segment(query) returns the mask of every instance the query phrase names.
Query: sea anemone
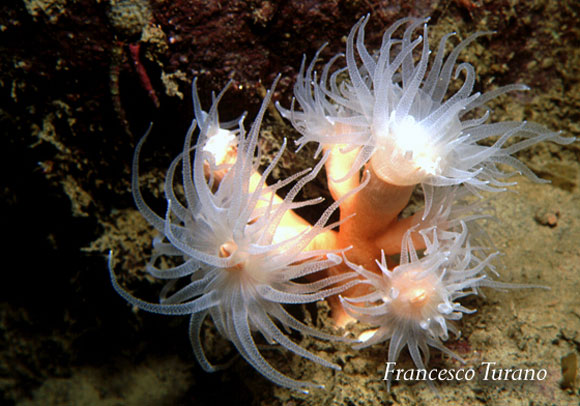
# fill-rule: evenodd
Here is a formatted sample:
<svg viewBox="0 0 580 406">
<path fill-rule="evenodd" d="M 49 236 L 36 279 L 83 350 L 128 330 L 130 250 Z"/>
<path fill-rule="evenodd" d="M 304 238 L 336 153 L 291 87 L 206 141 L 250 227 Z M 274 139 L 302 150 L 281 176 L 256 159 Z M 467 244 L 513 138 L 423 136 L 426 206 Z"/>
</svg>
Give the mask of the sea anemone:
<svg viewBox="0 0 580 406">
<path fill-rule="evenodd" d="M 489 272 L 496 273 L 491 261 L 498 252 L 486 253 L 481 246 L 472 246 L 469 240 L 469 224 L 473 219 L 450 221 L 454 226 L 448 231 L 443 231 L 441 227 L 430 227 L 418 231 L 427 247 L 421 257 L 416 251 L 411 236 L 417 230 L 409 230 L 404 236 L 400 264 L 389 271 L 384 253 L 377 263 L 381 271 L 380 276 L 346 260 L 347 265 L 361 275 L 373 289 L 369 294 L 355 298 L 341 297 L 342 303 L 348 313 L 357 320 L 376 326 L 376 331 L 363 343 L 357 344 L 353 348 L 362 348 L 389 340 L 388 361 L 393 362 L 397 360 L 402 349 L 406 346 L 417 368 L 424 369 L 429 359 L 429 346 L 436 348 L 462 362 L 461 358 L 443 345 L 442 340 L 447 340 L 449 331 L 459 336 L 459 331 L 454 322 L 461 319 L 463 314 L 476 312 L 463 306 L 456 300 L 478 292 L 480 286 L 498 286 L 502 284 L 489 279 Z M 387 381 L 390 389 L 391 375 Z M 504 287 L 514 287 L 507 283 Z"/>
<path fill-rule="evenodd" d="M 562 144 L 569 144 L 574 138 L 564 138 L 536 123 L 512 121 L 488 124 L 489 110 L 485 105 L 488 101 L 508 92 L 529 89 L 523 84 L 514 84 L 500 87 L 485 94 L 473 93 L 476 69 L 469 63 L 456 64 L 460 52 L 477 38 L 490 33 L 480 32 L 473 34 L 461 42 L 446 56 L 445 47 L 453 33 L 447 34 L 441 39 L 435 57 L 430 61 L 427 23 L 428 19 L 404 18 L 397 21 L 385 31 L 380 50 L 372 55 L 364 45 L 365 27 L 369 19 L 369 14 L 356 23 L 349 34 L 346 45 L 346 67 L 335 68 L 335 64 L 343 55 L 336 55 L 324 67 L 319 79 L 314 69 L 320 50 L 307 68 L 304 58 L 294 89 L 295 98 L 289 110 L 277 105 L 282 115 L 290 120 L 302 136 L 298 141 L 300 147 L 311 141 L 319 143 L 318 153 L 332 145 L 340 145 L 343 152 L 358 151 L 349 174 L 340 178 L 346 179 L 354 175 L 370 160 L 369 169 L 386 183 L 398 186 L 422 185 L 425 191 L 425 216 L 430 209 L 433 187 L 463 184 L 476 194 L 478 190 L 499 191 L 512 184 L 503 180 L 517 172 L 504 172 L 497 164 L 507 164 L 534 181 L 543 182 L 512 154 L 541 141 L 549 140 Z M 463 85 L 453 94 L 449 90 L 453 71 L 455 80 L 464 75 Z M 481 140 L 498 137 L 490 146 L 480 144 Z M 404 24 L 408 24 L 401 37 L 394 36 Z M 415 31 L 421 27 L 424 35 L 415 35 Z M 295 109 L 295 100 L 300 106 L 301 111 Z M 479 110 L 485 111 L 479 116 L 473 115 Z"/>
<path fill-rule="evenodd" d="M 133 296 L 118 284 L 110 261 L 110 275 L 115 290 L 131 304 L 147 311 L 169 315 L 190 315 L 190 339 L 196 359 L 207 372 L 220 368 L 211 364 L 204 353 L 200 337 L 202 324 L 208 313 L 220 334 L 232 342 L 244 359 L 263 375 L 279 385 L 300 390 L 318 385 L 289 378 L 271 366 L 262 356 L 253 338 L 253 331 L 259 331 L 270 344 L 275 343 L 307 359 L 337 370 L 341 368 L 295 344 L 280 328 L 296 330 L 304 334 L 325 339 L 338 339 L 304 324 L 289 314 L 282 304 L 310 303 L 343 291 L 357 283 L 354 273 L 322 278 L 314 282 L 299 283 L 295 280 L 341 262 L 340 251 L 311 249 L 311 243 L 337 224 L 325 224 L 340 202 L 331 204 L 313 226 L 297 221 L 292 209 L 318 203 L 321 198 L 298 202 L 293 200 L 304 185 L 316 176 L 325 161 L 320 161 L 313 170 L 306 170 L 268 187 L 266 180 L 281 157 L 286 141 L 261 176 L 257 172 L 259 159 L 258 136 L 262 119 L 271 96 L 272 88 L 267 94 L 249 131 L 245 132 L 243 115 L 236 124 L 225 126 L 219 122 L 217 110 L 219 102 L 227 88 L 216 97 L 208 113 L 201 110 L 194 80 L 193 89 L 195 117 L 186 135 L 183 151 L 169 166 L 164 187 L 167 206 L 165 217 L 159 216 L 144 202 L 140 189 L 138 173 L 139 154 L 147 135 L 141 139 L 134 151 L 132 189 L 137 207 L 146 220 L 162 234 L 154 240 L 154 253 L 146 269 L 153 277 L 170 281 L 162 290 L 159 304 L 147 302 Z M 174 184 L 174 175 L 179 164 L 182 168 L 182 190 Z M 160 267 L 162 257 L 177 259 L 179 264 L 172 267 Z M 294 183 L 283 199 L 276 196 L 280 189 Z M 192 138 L 197 127 L 199 131 L 197 144 L 192 149 Z M 343 285 L 331 286 L 346 281 Z"/>
</svg>

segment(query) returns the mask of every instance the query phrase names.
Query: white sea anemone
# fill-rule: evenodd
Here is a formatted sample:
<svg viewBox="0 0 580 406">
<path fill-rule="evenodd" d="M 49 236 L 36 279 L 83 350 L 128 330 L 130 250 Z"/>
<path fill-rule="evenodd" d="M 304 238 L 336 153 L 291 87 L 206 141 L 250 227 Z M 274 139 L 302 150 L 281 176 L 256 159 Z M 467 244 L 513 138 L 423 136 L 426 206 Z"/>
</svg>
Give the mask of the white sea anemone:
<svg viewBox="0 0 580 406">
<path fill-rule="evenodd" d="M 480 286 L 497 286 L 501 283 L 489 280 L 488 271 L 496 272 L 490 262 L 498 253 L 484 254 L 481 248 L 470 245 L 468 227 L 464 220 L 450 222 L 457 226 L 447 232 L 437 227 L 431 227 L 418 231 L 427 246 L 421 258 L 417 253 L 410 235 L 416 230 L 409 230 L 404 236 L 400 264 L 392 270 L 388 270 L 384 253 L 378 262 L 382 275 L 377 275 L 347 261 L 349 266 L 364 277 L 366 283 L 375 288 L 371 293 L 355 298 L 340 298 L 345 309 L 353 318 L 377 327 L 376 331 L 363 343 L 355 345 L 355 348 L 362 348 L 389 340 L 388 361 L 393 362 L 397 360 L 402 350 L 406 345 L 417 368 L 424 369 L 429 359 L 429 347 L 434 347 L 462 362 L 462 359 L 443 345 L 442 340 L 447 340 L 449 331 L 459 336 L 459 331 L 453 322 L 461 319 L 463 314 L 476 312 L 463 306 L 457 300 L 466 296 L 477 293 Z M 388 376 L 389 389 L 392 377 Z"/>
<path fill-rule="evenodd" d="M 432 187 L 464 184 L 474 193 L 479 189 L 491 191 L 504 190 L 508 183 L 503 180 L 514 174 L 499 169 L 498 164 L 507 164 L 536 182 L 542 181 L 512 155 L 516 152 L 542 141 L 549 140 L 562 144 L 569 144 L 574 138 L 565 138 L 535 123 L 510 121 L 497 123 L 486 123 L 490 114 L 484 103 L 506 92 L 529 89 L 524 85 L 514 84 L 501 87 L 484 94 L 474 93 L 475 69 L 470 63 L 456 64 L 460 52 L 478 37 L 490 33 L 480 32 L 473 34 L 461 42 L 446 56 L 445 47 L 452 34 L 443 35 L 434 58 L 430 58 L 427 24 L 428 19 L 406 18 L 397 21 L 385 31 L 379 51 L 373 54 L 366 49 L 364 42 L 364 30 L 369 18 L 368 14 L 357 22 L 348 36 L 346 47 L 346 67 L 336 68 L 335 64 L 343 55 L 336 55 L 325 65 L 319 78 L 314 68 L 319 52 L 307 68 L 304 59 L 294 89 L 295 98 L 289 110 L 277 105 L 283 116 L 289 119 L 302 136 L 298 141 L 300 147 L 311 141 L 319 143 L 319 151 L 331 145 L 342 145 L 344 150 L 358 149 L 358 156 L 347 178 L 359 171 L 369 160 L 371 169 L 387 183 L 400 186 L 422 185 L 426 193 L 426 214 L 431 206 Z M 452 76 L 456 79 L 464 75 L 463 85 L 454 93 L 449 91 Z M 498 137 L 491 146 L 481 145 L 481 140 Z M 468 114 L 481 109 L 484 113 L 478 117 Z M 401 37 L 394 35 L 407 23 Z M 415 31 L 422 27 L 422 35 L 416 35 Z M 299 104 L 301 111 L 295 109 L 295 101 Z M 516 141 L 506 146 L 509 139 Z"/>
<path fill-rule="evenodd" d="M 282 305 L 313 302 L 343 291 L 357 283 L 354 273 L 325 278 L 309 283 L 298 283 L 296 279 L 319 271 L 341 262 L 340 251 L 308 250 L 308 243 L 337 224 L 326 225 L 327 221 L 340 202 L 335 202 L 322 215 L 316 224 L 292 230 L 283 229 L 283 222 L 292 209 L 318 203 L 321 198 L 296 203 L 294 199 L 304 185 L 316 176 L 325 161 L 320 161 L 313 170 L 305 170 L 271 186 L 266 185 L 266 180 L 282 155 L 284 145 L 261 176 L 257 173 L 259 159 L 258 136 L 262 118 L 272 95 L 269 91 L 250 130 L 245 132 L 242 117 L 235 127 L 230 124 L 227 129 L 218 121 L 217 106 L 226 88 L 216 97 L 208 113 L 201 110 L 194 83 L 194 105 L 196 117 L 186 136 L 183 151 L 170 165 L 165 182 L 165 193 L 168 207 L 165 217 L 159 216 L 148 207 L 141 194 L 138 175 L 139 154 L 146 136 L 137 145 L 134 156 L 132 186 L 136 204 L 142 215 L 162 234 L 154 242 L 154 253 L 146 269 L 153 277 L 170 281 L 162 291 L 159 305 L 144 301 L 133 296 L 118 284 L 110 261 L 110 274 L 115 290 L 131 304 L 150 312 L 171 315 L 190 315 L 190 337 L 196 359 L 207 372 L 220 368 L 211 364 L 206 357 L 200 339 L 201 324 L 209 313 L 220 334 L 232 342 L 244 359 L 271 381 L 289 388 L 302 390 L 318 385 L 289 378 L 272 367 L 262 356 L 253 338 L 253 331 L 259 331 L 270 344 L 277 343 L 294 353 L 335 370 L 341 368 L 295 344 L 280 328 L 296 330 L 304 334 L 325 339 L 337 339 L 304 324 L 290 315 Z M 174 184 L 174 176 L 179 164 L 182 168 L 183 202 Z M 232 161 L 226 160 L 213 136 L 223 141 L 221 150 L 233 148 L 237 151 Z M 172 257 L 182 262 L 174 267 L 159 267 L 160 257 Z M 275 197 L 278 190 L 295 182 L 283 199 Z M 192 149 L 192 136 L 199 125 L 197 144 Z M 219 171 L 224 172 L 219 181 L 213 174 Z M 332 286 L 347 281 L 344 285 Z"/>
</svg>

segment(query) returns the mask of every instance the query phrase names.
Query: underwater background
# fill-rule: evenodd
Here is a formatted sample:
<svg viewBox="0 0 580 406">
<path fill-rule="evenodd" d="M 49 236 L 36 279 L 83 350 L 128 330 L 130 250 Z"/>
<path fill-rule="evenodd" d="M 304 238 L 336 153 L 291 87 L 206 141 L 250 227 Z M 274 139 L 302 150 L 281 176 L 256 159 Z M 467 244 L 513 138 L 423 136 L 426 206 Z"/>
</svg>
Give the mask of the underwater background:
<svg viewBox="0 0 580 406">
<path fill-rule="evenodd" d="M 130 166 L 134 145 L 153 121 L 153 129 L 142 155 L 143 183 L 147 200 L 157 212 L 165 212 L 162 185 L 168 163 L 179 152 L 192 116 L 191 80 L 196 75 L 203 104 L 209 106 L 212 94 L 233 79 L 233 86 L 219 106 L 223 119 L 233 119 L 246 110 L 252 118 L 277 73 L 283 74 L 273 98 L 288 107 L 303 53 L 310 58 L 323 43 L 329 43 L 322 57 L 343 51 L 349 29 L 363 14 L 372 13 L 366 30 L 367 44 L 379 45 L 384 29 L 398 18 L 430 16 L 430 40 L 434 44 L 447 32 L 457 32 L 461 40 L 476 31 L 495 31 L 466 48 L 458 59 L 472 63 L 477 73 L 476 92 L 512 83 L 526 83 L 533 90 L 501 97 L 493 103 L 492 120 L 531 120 L 570 136 L 580 137 L 580 5 L 577 1 L 453 0 L 441 1 L 309 0 L 263 1 L 101 0 L 11 0 L 0 3 L 0 104 L 1 226 L 5 237 L 0 296 L 0 404 L 5 405 L 358 405 L 466 405 L 577 405 L 580 401 L 575 360 L 562 363 L 562 358 L 580 351 L 580 143 L 563 146 L 544 142 L 518 154 L 518 158 L 551 184 L 535 184 L 521 177 L 510 192 L 493 197 L 496 220 L 485 226 L 501 252 L 500 281 L 547 285 L 550 291 L 520 289 L 505 291 L 485 290 L 486 296 L 462 301 L 479 311 L 461 320 L 462 337 L 448 340 L 447 346 L 468 361 L 466 367 L 478 368 L 482 361 L 492 361 L 504 368 L 547 369 L 547 380 L 534 382 L 437 382 L 440 398 L 424 383 L 398 382 L 389 393 L 383 380 L 387 345 L 356 351 L 343 344 L 293 336 L 305 349 L 325 353 L 344 368 L 337 373 L 280 350 L 263 351 L 270 361 L 287 375 L 324 384 L 327 388 L 305 395 L 273 385 L 240 358 L 226 371 L 206 375 L 196 363 L 187 336 L 187 320 L 134 311 L 111 287 L 105 259 L 110 249 L 115 252 L 117 274 L 124 285 L 139 297 L 155 300 L 159 287 L 144 271 L 154 233 L 135 208 L 130 191 Z M 297 139 L 296 131 L 272 110 L 262 126 L 265 153 L 276 152 L 283 138 Z M 295 315 L 327 332 L 333 331 L 326 302 L 295 308 Z M 208 354 L 225 361 L 235 353 L 208 324 L 204 339 Z M 313 164 L 288 148 L 276 175 L 281 177 Z M 461 364 L 434 350 L 431 368 L 458 368 Z M 304 198 L 327 194 L 321 181 L 308 187 Z M 398 364 L 411 368 L 411 358 L 404 352 Z"/>
</svg>

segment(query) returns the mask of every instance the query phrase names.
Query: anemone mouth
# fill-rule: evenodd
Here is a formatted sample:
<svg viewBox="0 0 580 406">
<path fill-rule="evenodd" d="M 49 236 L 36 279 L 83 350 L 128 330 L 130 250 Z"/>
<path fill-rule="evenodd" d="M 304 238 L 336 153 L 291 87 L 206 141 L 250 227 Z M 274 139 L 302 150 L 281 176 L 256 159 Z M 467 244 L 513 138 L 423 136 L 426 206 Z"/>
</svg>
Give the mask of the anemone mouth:
<svg viewBox="0 0 580 406">
<path fill-rule="evenodd" d="M 428 296 L 428 294 L 427 290 L 423 287 L 419 287 L 412 289 L 407 295 L 407 299 L 410 304 L 414 306 L 423 306 L 427 300 Z"/>
<path fill-rule="evenodd" d="M 377 176 L 386 182 L 399 186 L 409 186 L 421 183 L 431 177 L 438 176 L 442 171 L 442 157 L 439 149 L 433 141 L 433 134 L 411 115 L 406 116 L 398 122 L 394 122 L 394 111 L 387 126 L 374 130 L 375 150 L 371 158 L 371 166 Z"/>
<path fill-rule="evenodd" d="M 229 241 L 222 244 L 219 248 L 219 258 L 227 258 L 231 259 L 234 263 L 232 266 L 228 266 L 225 270 L 233 272 L 238 272 L 243 270 L 246 266 L 247 261 L 242 259 L 242 256 L 238 249 L 238 245 L 233 241 Z"/>
<path fill-rule="evenodd" d="M 237 138 L 235 132 L 219 128 L 210 136 L 208 138 L 202 150 L 209 153 L 213 156 L 216 165 L 235 162 L 235 157 L 237 150 Z"/>
<path fill-rule="evenodd" d="M 419 148 L 415 149 L 405 149 L 391 141 L 386 145 L 377 147 L 371 158 L 371 167 L 375 174 L 382 180 L 387 183 L 398 186 L 413 186 L 424 182 L 433 177 L 440 175 L 442 171 L 442 158 L 435 152 L 435 148 L 429 145 L 423 145 Z"/>
<path fill-rule="evenodd" d="M 230 241 L 223 243 L 219 248 L 219 256 L 222 258 L 228 258 L 232 256 L 237 250 L 238 248 L 236 243 L 232 241 Z"/>
<path fill-rule="evenodd" d="M 396 278 L 392 282 L 392 288 L 396 292 L 396 296 L 392 298 L 393 304 L 393 309 L 401 316 L 407 319 L 414 320 L 421 320 L 428 316 L 433 310 L 438 302 L 438 279 L 432 274 L 417 279 L 414 271 L 409 274 L 405 273 Z"/>
</svg>

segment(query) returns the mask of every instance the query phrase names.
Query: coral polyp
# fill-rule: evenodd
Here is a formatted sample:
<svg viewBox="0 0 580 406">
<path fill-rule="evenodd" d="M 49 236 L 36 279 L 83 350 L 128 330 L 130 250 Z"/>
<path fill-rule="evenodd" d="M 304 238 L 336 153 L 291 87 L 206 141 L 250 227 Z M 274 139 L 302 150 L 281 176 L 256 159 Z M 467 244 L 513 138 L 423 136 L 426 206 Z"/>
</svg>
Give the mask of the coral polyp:
<svg viewBox="0 0 580 406">
<path fill-rule="evenodd" d="M 511 155 L 539 141 L 550 140 L 560 143 L 567 143 L 571 141 L 534 123 L 521 122 L 487 123 L 490 113 L 485 103 L 505 93 L 528 90 L 527 86 L 519 84 L 506 85 L 484 94 L 473 92 L 475 81 L 475 68 L 469 63 L 456 63 L 461 51 L 479 37 L 491 33 L 481 32 L 471 35 L 446 54 L 446 46 L 453 34 L 446 34 L 440 41 L 433 59 L 428 40 L 427 19 L 406 18 L 396 22 L 384 32 L 381 48 L 375 53 L 370 53 L 364 45 L 365 27 L 370 17 L 368 15 L 357 22 L 348 36 L 345 57 L 347 66 L 340 68 L 334 66 L 343 55 L 338 54 L 325 65 L 319 79 L 314 69 L 318 53 L 306 70 L 303 62 L 295 88 L 295 98 L 302 111 L 296 110 L 295 104 L 288 110 L 278 105 L 282 115 L 291 120 L 302 136 L 298 141 L 301 146 L 311 141 L 319 143 L 319 150 L 338 144 L 347 145 L 346 149 L 356 149 L 358 153 L 349 176 L 361 169 L 369 161 L 375 174 L 389 184 L 400 186 L 410 186 L 421 184 L 425 189 L 428 208 L 432 194 L 432 187 L 463 184 L 470 189 L 491 191 L 504 190 L 510 183 L 502 180 L 516 173 L 502 171 L 497 164 L 507 164 L 535 181 L 540 181 L 528 168 Z M 463 75 L 463 83 L 455 93 L 450 92 L 450 85 Z M 490 146 L 482 145 L 480 141 L 499 136 Z M 401 37 L 395 35 L 406 24 Z M 507 146 L 507 141 L 517 139 L 518 141 Z M 342 73 L 348 74 L 348 79 L 344 81 Z M 422 35 L 414 34 L 422 27 Z"/>
<path fill-rule="evenodd" d="M 377 327 L 376 331 L 364 342 L 354 348 L 362 348 L 389 340 L 388 361 L 395 362 L 404 347 L 408 347 L 411 357 L 417 367 L 424 370 L 429 358 L 429 346 L 440 350 L 462 362 L 461 358 L 446 348 L 442 342 L 449 338 L 449 331 L 459 337 L 459 331 L 454 322 L 461 319 L 463 315 L 476 312 L 466 308 L 456 300 L 477 293 L 479 287 L 486 286 L 499 286 L 497 282 L 488 280 L 488 272 L 495 273 L 491 260 L 498 254 L 494 252 L 482 255 L 481 248 L 474 247 L 470 244 L 467 224 L 461 219 L 452 230 L 442 231 L 436 227 L 419 230 L 409 230 L 403 239 L 403 250 L 400 264 L 389 270 L 384 253 L 377 263 L 382 275 L 378 275 L 352 263 L 347 263 L 352 269 L 361 274 L 367 284 L 373 286 L 373 291 L 367 295 L 355 298 L 340 298 L 347 312 L 356 319 Z M 422 256 L 417 253 L 411 237 L 412 232 L 420 234 L 426 249 Z"/>
<path fill-rule="evenodd" d="M 146 302 L 133 296 L 118 284 L 111 265 L 110 270 L 114 287 L 128 302 L 146 311 L 171 315 L 190 315 L 190 337 L 196 359 L 207 372 L 218 369 L 207 359 L 201 343 L 200 333 L 204 319 L 209 315 L 222 336 L 232 342 L 244 359 L 266 377 L 279 385 L 301 390 L 318 385 L 289 378 L 276 370 L 263 358 L 251 333 L 258 330 L 270 344 L 276 343 L 297 354 L 325 366 L 337 369 L 341 368 L 295 344 L 280 328 L 297 330 L 301 333 L 324 339 L 341 339 L 318 331 L 302 323 L 287 312 L 281 304 L 311 303 L 345 290 L 358 282 L 349 274 L 324 278 L 311 283 L 299 283 L 294 280 L 342 262 L 338 252 L 308 249 L 311 243 L 334 226 L 325 224 L 339 202 L 328 207 L 316 224 L 311 226 L 290 211 L 296 208 L 318 203 L 320 199 L 298 202 L 293 200 L 304 184 L 316 176 L 323 164 L 323 160 L 312 170 L 306 170 L 271 186 L 266 185 L 266 179 L 282 155 L 283 148 L 262 174 L 258 175 L 257 140 L 262 117 L 269 102 L 271 92 L 266 96 L 256 119 L 247 133 L 243 126 L 243 116 L 235 129 L 220 126 L 217 109 L 225 89 L 217 96 L 208 114 L 200 109 L 194 81 L 194 101 L 196 116 L 186 136 L 183 151 L 170 165 L 165 182 L 167 211 L 164 217 L 153 212 L 144 201 L 140 190 L 138 174 L 139 155 L 146 136 L 139 143 L 135 151 L 133 167 L 133 192 L 136 204 L 142 214 L 162 235 L 154 241 L 154 253 L 146 269 L 153 277 L 170 281 L 162 291 L 160 304 Z M 182 168 L 184 202 L 179 198 L 174 183 L 175 171 L 180 164 Z M 182 258 L 175 267 L 158 268 L 160 257 Z M 277 197 L 276 192 L 293 182 L 293 186 L 283 199 Z M 192 146 L 192 137 L 200 122 L 197 145 Z M 232 148 L 237 151 L 230 163 L 226 158 Z M 214 174 L 225 171 L 218 183 Z M 331 286 L 349 280 L 338 287 Z"/>
</svg>

